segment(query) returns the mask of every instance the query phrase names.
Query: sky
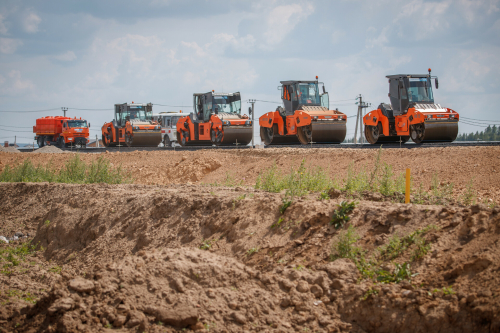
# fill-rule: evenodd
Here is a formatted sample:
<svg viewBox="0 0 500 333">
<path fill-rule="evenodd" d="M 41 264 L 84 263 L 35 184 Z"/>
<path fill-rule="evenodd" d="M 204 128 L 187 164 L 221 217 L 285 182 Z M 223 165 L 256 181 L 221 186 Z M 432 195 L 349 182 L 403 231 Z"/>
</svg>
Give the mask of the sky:
<svg viewBox="0 0 500 333">
<path fill-rule="evenodd" d="M 283 80 L 312 80 L 317 75 L 329 93 L 331 108 L 337 108 L 349 116 L 357 114 L 356 98 L 359 94 L 375 108 L 382 102 L 388 103 L 388 83 L 385 76 L 392 74 L 426 74 L 429 67 L 439 79 L 439 89 L 434 91 L 435 102 L 458 112 L 463 117 L 500 124 L 497 108 L 500 103 L 500 0 L 455 0 L 435 1 L 413 0 L 327 0 L 323 1 L 291 0 L 209 0 L 134 0 L 80 1 L 68 0 L 34 1 L 4 0 L 0 4 L 0 131 L 0 139 L 27 143 L 33 141 L 32 127 L 37 117 L 62 115 L 61 107 L 69 107 L 68 115 L 86 118 L 91 124 L 91 136 L 100 135 L 102 124 L 113 119 L 113 104 L 128 102 L 154 103 L 153 111 L 192 111 L 192 94 L 213 90 L 220 92 L 241 92 L 244 112 L 248 109 L 247 99 L 257 99 L 255 117 L 276 109 L 280 102 L 279 82 Z M 460 132 L 480 131 L 487 126 L 464 118 L 459 127 Z M 355 118 L 349 118 L 347 138 L 354 136 Z"/>
</svg>

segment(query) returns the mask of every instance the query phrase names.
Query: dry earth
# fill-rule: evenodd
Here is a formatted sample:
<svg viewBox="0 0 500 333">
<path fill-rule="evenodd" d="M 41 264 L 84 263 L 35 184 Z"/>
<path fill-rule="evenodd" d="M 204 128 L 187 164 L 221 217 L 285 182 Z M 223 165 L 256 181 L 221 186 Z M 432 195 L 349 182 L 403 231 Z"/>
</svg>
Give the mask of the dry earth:
<svg viewBox="0 0 500 333">
<path fill-rule="evenodd" d="M 247 185 L 253 185 L 258 175 L 262 170 L 275 165 L 285 172 L 298 167 L 303 159 L 310 166 L 319 166 L 328 171 L 331 177 L 342 182 L 346 177 L 349 164 L 353 170 L 369 169 L 373 167 L 377 150 L 344 149 L 266 148 L 268 149 L 221 150 L 207 149 L 193 152 L 171 151 L 94 154 L 79 154 L 84 161 L 89 162 L 103 155 L 116 166 L 121 165 L 130 172 L 136 184 L 160 185 L 189 183 L 223 183 L 227 177 Z M 500 147 L 450 147 L 446 148 L 400 149 L 383 149 L 382 161 L 392 166 L 396 174 L 401 172 L 410 167 L 415 185 L 423 184 L 428 189 L 435 174 L 442 183 L 454 183 L 456 197 L 464 192 L 468 184 L 472 179 L 480 201 L 491 199 L 492 202 L 500 203 Z M 24 159 L 29 158 L 37 165 L 50 163 L 58 169 L 69 159 L 73 157 L 74 153 L 60 154 L 55 153 L 39 154 L 34 153 L 12 154 L 0 152 L 0 173 L 7 164 L 13 165 L 21 163 Z"/>
<path fill-rule="evenodd" d="M 429 226 L 434 226 L 424 237 L 431 247 L 422 258 L 411 262 L 411 271 L 418 274 L 409 282 L 383 284 L 362 278 L 355 264 L 349 259 L 330 260 L 331 248 L 342 233 L 328 223 L 343 196 L 321 201 L 316 193 L 297 200 L 280 216 L 281 195 L 255 190 L 250 186 L 218 187 L 194 184 L 224 182 L 227 173 L 247 184 L 254 182 L 260 169 L 275 164 L 286 170 L 302 161 L 327 168 L 332 176 L 345 177 L 345 169 L 351 161 L 357 168 L 373 165 L 375 151 L 335 150 L 268 149 L 259 151 L 147 153 L 106 154 L 115 166 L 121 164 L 133 173 L 136 185 L 75 185 L 38 183 L 0 184 L 0 235 L 10 235 L 18 231 L 31 234 L 38 251 L 30 253 L 15 267 L 0 275 L 0 332 L 68 332 L 123 331 L 172 332 L 185 329 L 207 332 L 500 332 L 500 209 L 484 205 L 460 206 L 407 205 L 365 200 L 359 202 L 348 223 L 356 228 L 361 239 L 356 244 L 372 255 L 394 235 L 404 236 Z M 382 159 L 399 171 L 410 164 L 418 182 L 437 173 L 442 181 L 465 187 L 474 169 L 479 192 L 498 201 L 498 148 L 447 148 L 449 149 L 385 150 Z M 63 164 L 72 154 L 0 154 L 1 166 L 20 162 L 29 155 L 35 163 Z M 415 249 L 413 245 L 394 259 L 384 258 L 380 267 L 392 272 L 395 263 L 409 262 Z M 87 161 L 98 156 L 81 154 L 82 159 Z M 4 251 L 20 243 L 0 245 Z"/>
</svg>

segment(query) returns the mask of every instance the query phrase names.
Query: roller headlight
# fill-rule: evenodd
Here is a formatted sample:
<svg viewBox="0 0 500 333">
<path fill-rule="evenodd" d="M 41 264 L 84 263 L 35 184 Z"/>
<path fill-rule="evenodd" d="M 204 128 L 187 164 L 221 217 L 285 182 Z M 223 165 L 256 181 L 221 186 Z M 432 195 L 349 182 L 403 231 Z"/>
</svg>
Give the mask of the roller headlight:
<svg viewBox="0 0 500 333">
<path fill-rule="evenodd" d="M 251 120 L 247 120 L 245 123 L 246 126 L 250 126 L 252 123 L 252 121 Z"/>
<path fill-rule="evenodd" d="M 450 119 L 452 119 L 456 116 L 452 114 L 452 115 L 449 116 Z"/>
<path fill-rule="evenodd" d="M 314 115 L 313 120 L 318 120 L 318 118 L 319 117 L 315 116 Z"/>
<path fill-rule="evenodd" d="M 139 127 L 138 126 L 134 126 L 133 129 L 134 130 L 139 130 Z"/>
<path fill-rule="evenodd" d="M 231 125 L 229 121 L 223 121 L 223 124 L 227 126 Z"/>
</svg>

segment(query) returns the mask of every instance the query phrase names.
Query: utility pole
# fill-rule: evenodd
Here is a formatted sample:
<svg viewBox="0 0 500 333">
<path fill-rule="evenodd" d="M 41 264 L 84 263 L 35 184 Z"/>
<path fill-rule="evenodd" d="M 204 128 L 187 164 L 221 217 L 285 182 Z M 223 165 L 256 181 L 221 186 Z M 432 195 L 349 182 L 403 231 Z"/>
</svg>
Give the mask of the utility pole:
<svg viewBox="0 0 500 333">
<path fill-rule="evenodd" d="M 99 148 L 99 145 L 98 136 L 96 133 L 96 147 Z"/>
<path fill-rule="evenodd" d="M 68 109 L 67 107 L 63 107 L 61 108 L 64 114 L 64 117 L 66 117 L 66 113 Z"/>
<path fill-rule="evenodd" d="M 254 114 L 255 108 L 254 110 L 254 105 L 256 101 L 255 99 L 250 99 L 249 101 L 252 105 L 251 109 L 252 123 L 252 148 L 255 148 L 254 141 Z"/>
<path fill-rule="evenodd" d="M 363 115 L 363 110 L 371 105 L 371 103 L 367 103 L 363 102 L 361 93 L 359 96 L 355 99 L 360 101 L 355 103 L 359 106 L 358 107 L 356 122 L 356 126 L 355 131 L 354 142 L 356 145 L 358 139 L 357 135 L 358 127 L 358 122 L 359 124 L 359 129 L 361 138 L 360 143 L 364 143 L 363 126 L 363 120 L 364 113 Z"/>
</svg>

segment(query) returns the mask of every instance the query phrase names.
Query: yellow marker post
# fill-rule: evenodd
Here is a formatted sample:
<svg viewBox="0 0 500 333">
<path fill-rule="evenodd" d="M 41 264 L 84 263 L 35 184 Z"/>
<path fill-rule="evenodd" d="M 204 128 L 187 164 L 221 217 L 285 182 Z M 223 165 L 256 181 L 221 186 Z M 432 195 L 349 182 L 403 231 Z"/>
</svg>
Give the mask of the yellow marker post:
<svg viewBox="0 0 500 333">
<path fill-rule="evenodd" d="M 406 187 L 405 198 L 405 202 L 406 204 L 410 203 L 410 170 L 408 167 L 406 170 Z"/>
</svg>

